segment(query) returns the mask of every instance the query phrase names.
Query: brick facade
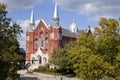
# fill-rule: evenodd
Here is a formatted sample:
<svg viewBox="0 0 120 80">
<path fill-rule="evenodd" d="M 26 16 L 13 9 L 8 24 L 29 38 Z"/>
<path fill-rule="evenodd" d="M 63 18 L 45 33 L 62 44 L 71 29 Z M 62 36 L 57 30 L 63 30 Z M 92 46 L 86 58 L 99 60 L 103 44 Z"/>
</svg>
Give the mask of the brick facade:
<svg viewBox="0 0 120 80">
<path fill-rule="evenodd" d="M 51 58 L 53 50 L 54 49 L 56 49 L 64 47 L 65 43 L 66 44 L 71 40 L 76 40 L 76 38 L 74 38 L 67 36 L 62 35 L 62 28 L 60 27 L 47 26 L 45 22 L 43 21 L 45 20 L 40 20 L 40 21 L 37 27 L 35 27 L 37 28 L 31 31 L 27 31 L 26 36 L 26 61 L 30 61 L 31 59 L 31 54 L 34 54 L 38 49 L 39 48 L 41 49 L 44 54 L 48 54 L 49 56 L 49 58 Z"/>
</svg>

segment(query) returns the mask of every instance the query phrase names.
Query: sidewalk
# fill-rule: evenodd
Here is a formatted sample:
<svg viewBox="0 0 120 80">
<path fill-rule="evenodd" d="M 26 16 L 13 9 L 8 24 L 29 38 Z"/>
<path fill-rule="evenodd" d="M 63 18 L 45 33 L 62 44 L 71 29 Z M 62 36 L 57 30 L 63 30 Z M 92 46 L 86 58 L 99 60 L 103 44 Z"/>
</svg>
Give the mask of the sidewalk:
<svg viewBox="0 0 120 80">
<path fill-rule="evenodd" d="M 34 72 L 32 73 L 27 73 L 27 70 L 19 70 L 18 73 L 19 74 L 21 75 L 21 80 L 79 80 L 81 80 L 74 77 L 70 77 L 60 76 L 47 74 Z M 26 78 L 26 79 L 22 79 L 25 78 Z M 27 79 L 27 78 L 28 78 L 29 79 Z"/>
</svg>

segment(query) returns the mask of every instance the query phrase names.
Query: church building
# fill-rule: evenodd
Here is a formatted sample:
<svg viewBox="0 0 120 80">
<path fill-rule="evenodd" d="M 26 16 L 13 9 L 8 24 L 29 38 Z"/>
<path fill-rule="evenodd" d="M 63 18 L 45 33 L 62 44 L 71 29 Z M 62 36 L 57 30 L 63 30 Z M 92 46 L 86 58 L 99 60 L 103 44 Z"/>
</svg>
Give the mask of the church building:
<svg viewBox="0 0 120 80">
<path fill-rule="evenodd" d="M 52 53 L 54 49 L 56 49 L 63 48 L 65 44 L 66 44 L 70 41 L 72 41 L 70 40 L 76 41 L 78 35 L 82 33 L 83 31 L 84 30 L 79 30 L 76 23 L 74 22 L 70 25 L 70 29 L 66 29 L 59 25 L 59 22 L 60 18 L 59 18 L 57 5 L 55 5 L 54 12 L 52 20 L 53 20 L 53 24 L 51 25 L 47 25 L 45 21 L 42 18 L 36 28 L 35 26 L 34 17 L 34 13 L 32 10 L 30 20 L 29 27 L 26 33 L 26 63 L 30 62 L 31 64 L 36 66 L 37 67 L 41 65 L 41 66 L 45 66 L 52 57 Z M 88 32 L 91 32 L 89 27 Z"/>
</svg>

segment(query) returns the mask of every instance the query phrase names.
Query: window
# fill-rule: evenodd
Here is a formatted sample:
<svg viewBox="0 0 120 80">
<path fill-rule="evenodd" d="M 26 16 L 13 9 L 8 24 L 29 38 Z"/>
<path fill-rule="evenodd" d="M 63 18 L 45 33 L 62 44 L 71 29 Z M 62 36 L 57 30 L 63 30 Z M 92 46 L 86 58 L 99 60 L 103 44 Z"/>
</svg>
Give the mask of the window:
<svg viewBox="0 0 120 80">
<path fill-rule="evenodd" d="M 37 57 L 38 59 L 40 65 L 42 62 L 42 58 L 39 54 Z"/>
<path fill-rule="evenodd" d="M 34 43 L 35 47 L 38 47 L 38 40 L 36 39 Z"/>
<path fill-rule="evenodd" d="M 43 63 L 46 64 L 47 62 L 47 60 L 44 56 L 43 61 Z"/>
<path fill-rule="evenodd" d="M 44 38 L 41 38 L 41 44 L 40 42 L 42 48 L 43 46 L 44 48 Z"/>
<path fill-rule="evenodd" d="M 48 38 L 45 39 L 45 43 L 47 46 L 48 42 Z"/>
<path fill-rule="evenodd" d="M 50 38 L 53 39 L 54 37 L 54 33 L 53 31 L 50 35 Z"/>
<path fill-rule="evenodd" d="M 58 39 L 62 39 L 62 36 L 60 32 L 58 34 Z"/>
<path fill-rule="evenodd" d="M 48 37 L 48 32 L 46 32 L 46 37 Z"/>
<path fill-rule="evenodd" d="M 43 26 L 42 27 L 41 25 L 40 30 L 43 30 Z"/>
<path fill-rule="evenodd" d="M 44 34 L 42 33 L 40 33 L 40 43 L 41 47 L 44 47 Z"/>
<path fill-rule="evenodd" d="M 32 64 L 35 64 L 35 58 L 33 56 L 32 60 Z"/>
<path fill-rule="evenodd" d="M 40 37 L 43 38 L 44 36 L 44 34 L 42 33 L 40 33 Z"/>
</svg>

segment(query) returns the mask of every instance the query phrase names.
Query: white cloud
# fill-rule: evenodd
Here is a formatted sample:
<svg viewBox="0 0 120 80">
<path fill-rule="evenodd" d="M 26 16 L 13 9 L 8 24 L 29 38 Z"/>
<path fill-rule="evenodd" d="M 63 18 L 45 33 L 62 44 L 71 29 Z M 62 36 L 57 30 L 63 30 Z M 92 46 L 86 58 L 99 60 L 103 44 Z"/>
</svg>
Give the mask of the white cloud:
<svg viewBox="0 0 120 80">
<path fill-rule="evenodd" d="M 10 11 L 16 10 L 24 8 L 30 8 L 34 6 L 35 5 L 40 4 L 42 0 L 0 0 L 0 3 L 2 3 L 6 5 L 7 5 L 7 10 Z"/>
<path fill-rule="evenodd" d="M 115 18 L 117 21 L 118 17 L 116 15 L 116 17 L 109 15 L 95 15 L 94 17 L 90 18 L 90 20 L 97 21 L 101 18 L 103 17 L 108 18 Z"/>
<path fill-rule="evenodd" d="M 120 10 L 120 0 L 56 0 L 56 1 L 62 8 L 70 10 L 77 11 L 79 13 L 85 14 L 89 14 L 93 15 L 94 13 L 94 15 L 101 14 L 107 14 L 105 13 L 114 14 L 112 13 L 119 14 L 120 12 L 119 8 Z"/>
<path fill-rule="evenodd" d="M 25 49 L 27 48 L 25 47 L 26 41 L 26 32 L 29 26 L 29 20 L 24 20 L 26 21 L 19 20 L 17 23 L 19 24 L 23 31 L 24 32 L 20 35 L 22 36 L 19 36 L 18 40 L 20 44 L 20 48 L 21 47 Z"/>
<path fill-rule="evenodd" d="M 22 27 L 23 32 L 19 38 L 18 37 L 19 44 L 20 42 L 20 47 L 26 49 L 26 32 L 29 27 L 29 20 L 26 20 L 22 21 L 24 20 L 20 20 L 16 22 L 20 25 L 21 29 Z M 35 22 L 36 26 L 38 25 L 39 21 L 40 20 L 36 20 Z"/>
</svg>

